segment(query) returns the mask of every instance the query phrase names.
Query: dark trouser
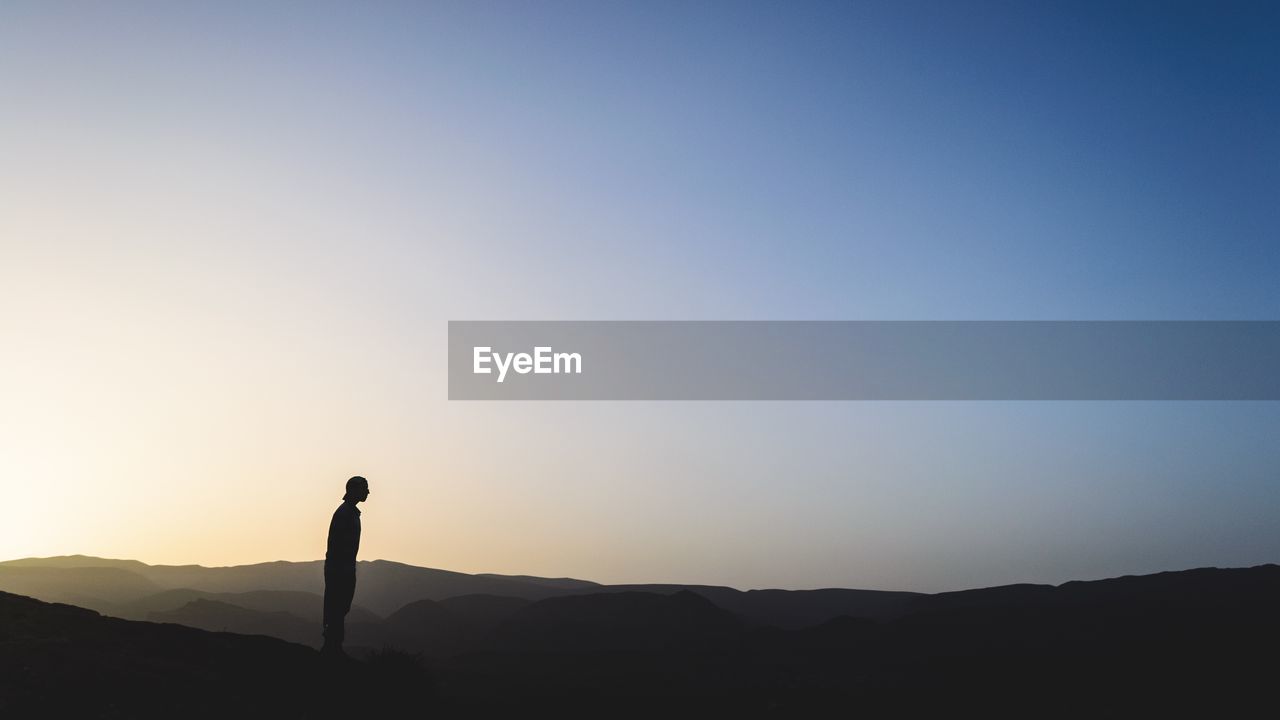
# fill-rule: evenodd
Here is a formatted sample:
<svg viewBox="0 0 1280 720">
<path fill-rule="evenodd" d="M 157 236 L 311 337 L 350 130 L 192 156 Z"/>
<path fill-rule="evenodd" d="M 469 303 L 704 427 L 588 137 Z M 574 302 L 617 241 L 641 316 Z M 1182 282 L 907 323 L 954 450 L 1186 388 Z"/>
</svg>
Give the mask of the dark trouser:
<svg viewBox="0 0 1280 720">
<path fill-rule="evenodd" d="M 343 566 L 326 562 L 324 567 L 325 587 L 323 611 L 324 646 L 334 648 L 341 648 L 345 634 L 345 616 L 349 612 L 354 594 L 356 578 L 355 564 Z"/>
</svg>

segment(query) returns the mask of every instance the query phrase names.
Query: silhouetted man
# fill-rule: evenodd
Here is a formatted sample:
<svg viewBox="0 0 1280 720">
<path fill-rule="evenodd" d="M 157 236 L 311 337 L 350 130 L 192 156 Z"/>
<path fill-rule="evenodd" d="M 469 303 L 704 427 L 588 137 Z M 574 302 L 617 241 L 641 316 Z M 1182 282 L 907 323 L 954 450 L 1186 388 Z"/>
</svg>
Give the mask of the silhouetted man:
<svg viewBox="0 0 1280 720">
<path fill-rule="evenodd" d="M 361 532 L 360 511 L 355 504 L 367 499 L 370 493 L 366 478 L 355 476 L 346 481 L 344 500 L 333 515 L 329 529 L 326 557 L 324 566 L 325 588 L 323 613 L 324 641 L 322 651 L 330 653 L 343 654 L 342 646 L 345 634 L 345 617 L 349 611 L 354 594 L 356 578 L 356 560 Z"/>
</svg>

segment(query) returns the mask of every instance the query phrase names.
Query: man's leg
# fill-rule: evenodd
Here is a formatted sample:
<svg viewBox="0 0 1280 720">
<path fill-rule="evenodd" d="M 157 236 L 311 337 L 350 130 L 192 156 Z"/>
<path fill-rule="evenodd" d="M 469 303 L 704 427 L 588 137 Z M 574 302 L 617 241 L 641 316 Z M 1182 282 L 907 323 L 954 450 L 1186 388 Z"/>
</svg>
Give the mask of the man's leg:
<svg viewBox="0 0 1280 720">
<path fill-rule="evenodd" d="M 323 606 L 323 633 L 324 639 L 323 650 L 329 651 L 341 648 L 343 628 L 336 621 L 341 594 L 340 583 L 336 572 L 326 565 L 324 575 L 325 580 Z"/>
<path fill-rule="evenodd" d="M 349 610 L 353 599 L 355 579 L 354 574 L 330 570 L 325 573 L 325 588 L 323 622 L 324 626 L 324 650 L 336 652 L 341 652 L 343 642 L 345 638 L 345 617 Z"/>
<path fill-rule="evenodd" d="M 353 574 L 341 578 L 336 594 L 333 615 L 331 621 L 336 631 L 335 639 L 340 649 L 345 637 L 345 617 L 349 612 L 353 599 L 355 587 L 355 578 Z"/>
</svg>

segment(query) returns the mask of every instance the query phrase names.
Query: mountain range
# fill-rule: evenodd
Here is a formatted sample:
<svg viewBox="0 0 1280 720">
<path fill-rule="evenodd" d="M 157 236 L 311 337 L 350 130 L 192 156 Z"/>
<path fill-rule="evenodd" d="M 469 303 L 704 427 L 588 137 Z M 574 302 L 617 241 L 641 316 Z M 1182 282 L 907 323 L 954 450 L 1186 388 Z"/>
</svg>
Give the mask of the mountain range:
<svg viewBox="0 0 1280 720">
<path fill-rule="evenodd" d="M 323 590 L 323 562 L 274 562 L 226 567 L 148 565 L 134 560 L 117 560 L 75 555 L 46 558 L 30 558 L 0 562 L 0 589 L 49 601 L 73 604 L 125 619 L 173 621 L 204 628 L 249 632 L 248 627 L 262 624 L 245 613 L 233 618 L 224 606 L 207 603 L 186 607 L 200 599 L 263 613 L 283 612 L 319 627 Z M 389 620 L 411 603 L 450 601 L 445 611 L 466 615 L 484 611 L 469 609 L 474 604 L 494 608 L 494 598 L 530 601 L 573 595 L 637 592 L 669 595 L 684 591 L 697 593 L 751 625 L 796 629 L 844 615 L 877 618 L 890 617 L 917 593 L 838 589 L 808 590 L 739 590 L 722 586 L 663 584 L 605 585 L 579 579 L 461 573 L 378 560 L 359 562 L 357 592 L 348 623 L 353 626 L 371 626 L 383 619 Z M 303 641 L 293 632 L 270 633 L 289 640 Z M 369 634 L 368 627 L 349 637 Z M 320 642 L 314 632 L 311 642 Z"/>
<path fill-rule="evenodd" d="M 963 707 L 1001 714 L 1152 714 L 1158 711 L 1221 713 L 1269 698 L 1279 664 L 1273 651 L 1280 639 L 1280 565 L 1227 569 L 1210 568 L 1053 585 L 1024 584 L 937 594 L 901 593 L 839 589 L 795 591 L 671 585 L 602 585 L 581 580 L 463 574 L 374 560 L 359 566 L 361 585 L 348 627 L 348 646 L 369 661 L 355 665 L 361 684 L 380 687 L 384 697 L 408 697 L 462 713 L 611 708 L 794 712 L 847 710 L 905 713 Z M 275 697 L 229 657 L 247 654 L 243 667 L 280 673 L 283 694 L 317 692 L 310 683 L 331 673 L 304 644 L 317 644 L 322 582 L 319 563 L 274 563 L 228 568 L 174 567 L 76 556 L 0 562 L 0 591 L 0 619 L 0 691 L 13 684 L 10 696 L 59 702 L 52 684 L 94 676 L 95 663 L 113 664 L 105 672 L 123 687 L 177 673 L 173 686 L 202 697 L 209 684 L 237 683 Z M 138 688 L 124 704 L 161 714 L 180 698 L 172 693 L 156 700 Z M 113 686 L 94 680 L 96 691 L 113 698 Z M 83 606 L 51 605 L 21 595 Z M 199 706 L 225 708 L 218 697 Z"/>
</svg>

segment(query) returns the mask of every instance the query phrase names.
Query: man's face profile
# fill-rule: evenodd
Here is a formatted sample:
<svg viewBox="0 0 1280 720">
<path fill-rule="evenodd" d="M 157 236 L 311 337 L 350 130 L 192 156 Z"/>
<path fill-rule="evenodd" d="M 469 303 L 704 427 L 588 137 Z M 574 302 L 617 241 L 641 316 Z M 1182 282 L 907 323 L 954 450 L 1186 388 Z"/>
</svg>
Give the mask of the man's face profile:
<svg viewBox="0 0 1280 720">
<path fill-rule="evenodd" d="M 357 476 L 350 479 L 347 483 L 345 488 L 346 492 L 344 498 L 354 502 L 361 502 L 367 499 L 370 493 L 367 479 Z"/>
</svg>

